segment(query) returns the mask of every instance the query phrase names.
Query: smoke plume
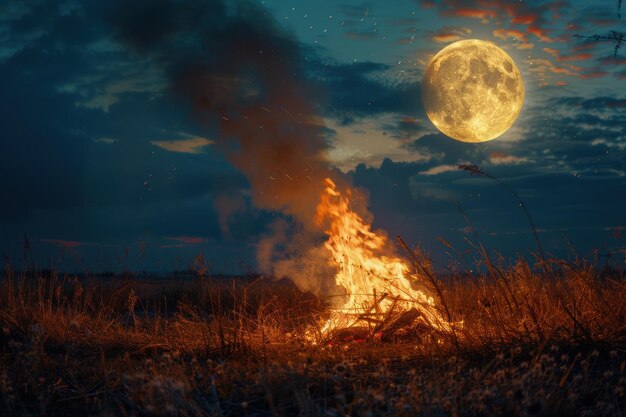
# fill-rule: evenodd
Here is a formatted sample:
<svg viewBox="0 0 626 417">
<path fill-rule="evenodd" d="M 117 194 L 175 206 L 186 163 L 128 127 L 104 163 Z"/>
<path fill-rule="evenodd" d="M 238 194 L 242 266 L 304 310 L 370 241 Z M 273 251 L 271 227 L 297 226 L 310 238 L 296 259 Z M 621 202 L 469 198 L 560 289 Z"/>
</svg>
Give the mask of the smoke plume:
<svg viewBox="0 0 626 417">
<path fill-rule="evenodd" d="M 233 164 L 244 173 L 250 183 L 253 203 L 259 208 L 283 212 L 296 221 L 291 225 L 278 224 L 258 248 L 259 265 L 280 274 L 293 275 L 293 260 L 301 256 L 311 272 L 300 286 L 319 293 L 323 285 L 318 282 L 327 272 L 327 257 L 319 255 L 319 237 L 316 233 L 313 220 L 325 177 L 333 177 L 335 181 L 341 181 L 340 175 L 324 159 L 328 147 L 324 127 L 315 109 L 321 98 L 303 67 L 303 49 L 290 34 L 280 29 L 264 8 L 248 1 L 141 0 L 132 2 L 113 1 L 104 12 L 108 23 L 122 42 L 138 53 L 148 57 L 164 70 L 171 92 L 185 103 L 208 130 L 216 132 L 217 144 Z M 283 252 L 283 260 L 276 260 L 276 250 Z"/>
</svg>

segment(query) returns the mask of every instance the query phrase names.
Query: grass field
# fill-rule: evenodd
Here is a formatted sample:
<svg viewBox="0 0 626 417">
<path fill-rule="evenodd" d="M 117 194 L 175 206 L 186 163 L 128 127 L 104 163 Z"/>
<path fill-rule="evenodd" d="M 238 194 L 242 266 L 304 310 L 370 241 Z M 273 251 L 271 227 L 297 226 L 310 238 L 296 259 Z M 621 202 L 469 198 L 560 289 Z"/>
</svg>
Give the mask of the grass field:
<svg viewBox="0 0 626 417">
<path fill-rule="evenodd" d="M 318 330 L 329 312 L 325 301 L 300 292 L 290 281 L 258 277 L 232 278 L 199 276 L 192 279 L 147 280 L 128 277 L 71 277 L 53 273 L 17 272 L 7 268 L 0 283 L 0 415 L 213 416 L 536 416 L 626 416 L 626 281 L 621 273 L 601 274 L 583 262 L 554 261 L 536 271 L 522 261 L 507 267 L 490 263 L 480 275 L 465 276 L 461 274 L 440 276 L 425 268 L 441 295 L 440 314 L 459 324 L 448 331 L 436 331 L 421 323 L 406 326 L 383 340 L 373 326 L 354 332 L 320 334 Z"/>
</svg>

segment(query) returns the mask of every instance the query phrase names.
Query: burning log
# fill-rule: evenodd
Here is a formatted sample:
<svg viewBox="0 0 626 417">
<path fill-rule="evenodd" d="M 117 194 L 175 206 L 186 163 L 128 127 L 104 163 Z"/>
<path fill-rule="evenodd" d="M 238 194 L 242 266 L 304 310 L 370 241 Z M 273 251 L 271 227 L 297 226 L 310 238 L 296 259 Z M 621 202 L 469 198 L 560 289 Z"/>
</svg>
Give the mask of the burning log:
<svg viewBox="0 0 626 417">
<path fill-rule="evenodd" d="M 369 326 L 355 324 L 345 328 L 335 329 L 331 334 L 329 340 L 330 345 L 338 345 L 371 340 L 377 340 L 383 342 L 390 342 L 394 336 L 399 332 L 410 331 L 415 330 L 415 323 L 422 315 L 417 309 L 412 308 L 399 314 L 388 313 L 385 318 L 374 318 L 363 315 L 359 316 L 359 322 L 365 322 L 370 324 Z"/>
<path fill-rule="evenodd" d="M 364 342 L 372 337 L 372 328 L 365 326 L 353 326 L 348 328 L 338 329 L 332 332 L 329 342 L 329 346 L 342 345 L 357 342 Z"/>
<path fill-rule="evenodd" d="M 384 342 L 390 341 L 392 337 L 395 333 L 401 329 L 408 328 L 419 318 L 421 314 L 414 307 L 409 310 L 404 312 L 398 316 L 395 317 L 387 323 L 383 323 L 382 327 L 379 330 L 381 335 L 380 340 Z"/>
</svg>

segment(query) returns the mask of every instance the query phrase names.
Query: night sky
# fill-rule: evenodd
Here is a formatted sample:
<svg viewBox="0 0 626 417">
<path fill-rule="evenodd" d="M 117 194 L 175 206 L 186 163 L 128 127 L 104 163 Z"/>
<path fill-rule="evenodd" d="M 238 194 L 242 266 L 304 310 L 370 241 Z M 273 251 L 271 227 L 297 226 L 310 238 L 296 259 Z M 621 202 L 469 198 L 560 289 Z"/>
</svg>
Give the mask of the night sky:
<svg viewBox="0 0 626 417">
<path fill-rule="evenodd" d="M 496 182 L 458 170 L 457 164 L 475 164 L 513 189 L 527 205 L 545 250 L 564 258 L 573 250 L 595 262 L 597 255 L 626 252 L 626 55 L 611 42 L 574 37 L 624 31 L 626 17 L 618 18 L 617 1 L 474 1 L 392 0 L 375 2 L 270 0 L 264 1 L 42 1 L 2 1 L 0 18 L 0 251 L 17 268 L 26 260 L 39 268 L 52 267 L 67 271 L 167 271 L 187 268 L 194 256 L 202 253 L 215 273 L 242 273 L 261 270 L 255 258 L 260 242 L 305 220 L 318 195 L 316 186 L 290 180 L 301 167 L 309 166 L 314 180 L 329 172 L 366 191 L 375 226 L 425 249 L 441 265 L 447 264 L 444 239 L 463 253 L 476 232 L 487 248 L 509 259 L 529 255 L 536 248 L 527 219 L 511 194 Z M 519 119 L 502 137 L 480 144 L 460 143 L 437 132 L 424 113 L 419 84 L 429 59 L 449 42 L 473 38 L 492 41 L 512 55 L 525 79 L 526 99 Z"/>
</svg>

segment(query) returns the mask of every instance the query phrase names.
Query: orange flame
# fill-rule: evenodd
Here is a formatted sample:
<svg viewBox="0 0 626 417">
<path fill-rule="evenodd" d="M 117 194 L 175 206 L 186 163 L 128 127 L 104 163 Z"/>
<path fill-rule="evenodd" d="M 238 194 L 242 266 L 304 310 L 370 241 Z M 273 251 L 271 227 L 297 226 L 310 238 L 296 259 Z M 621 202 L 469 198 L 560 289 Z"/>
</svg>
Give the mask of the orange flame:
<svg viewBox="0 0 626 417">
<path fill-rule="evenodd" d="M 337 268 L 335 283 L 346 290 L 346 301 L 338 308 L 333 309 L 330 318 L 322 328 L 322 335 L 335 329 L 351 327 L 359 322 L 375 322 L 392 311 L 400 312 L 414 308 L 421 314 L 421 318 L 429 325 L 442 330 L 449 329 L 448 325 L 435 308 L 435 298 L 424 289 L 418 289 L 419 282 L 411 276 L 409 267 L 405 261 L 394 255 L 387 236 L 382 232 L 372 230 L 370 225 L 360 216 L 350 208 L 351 191 L 348 189 L 343 195 L 337 188 L 334 182 L 327 178 L 324 183 L 325 188 L 316 211 L 316 221 L 328 237 L 324 245 L 332 255 L 332 261 Z"/>
</svg>

